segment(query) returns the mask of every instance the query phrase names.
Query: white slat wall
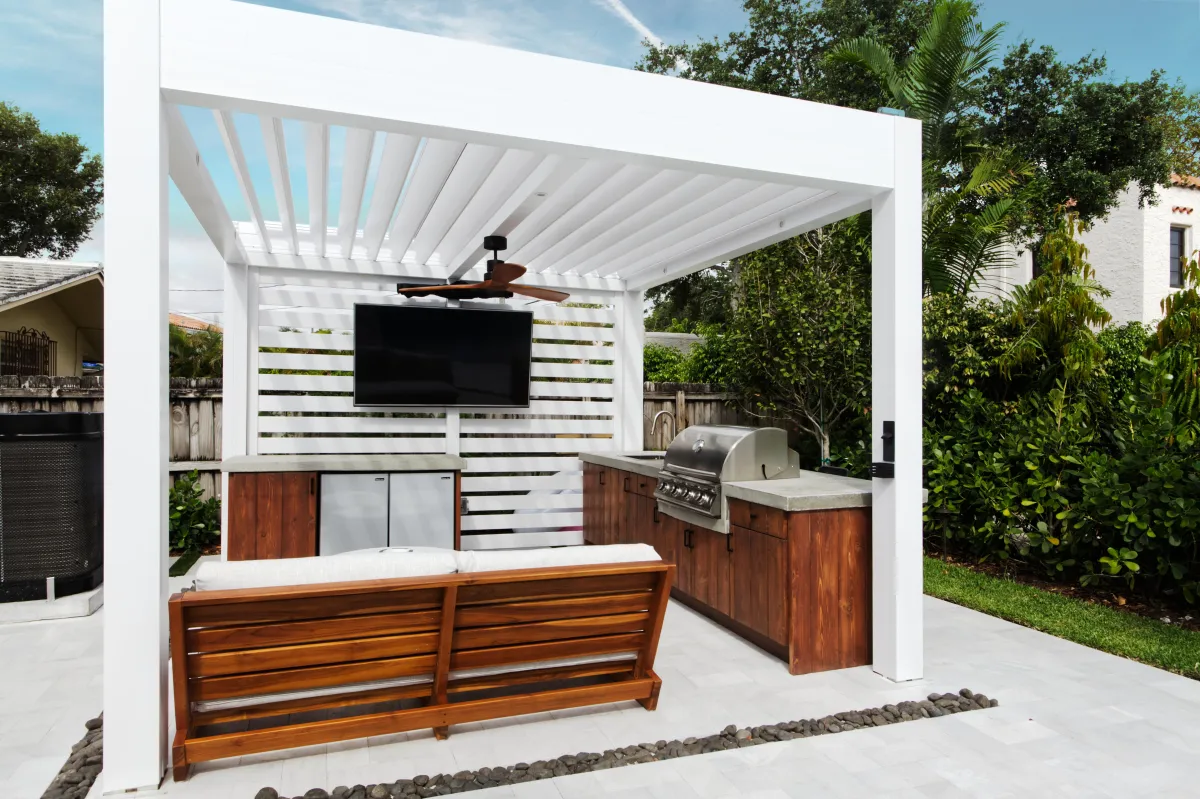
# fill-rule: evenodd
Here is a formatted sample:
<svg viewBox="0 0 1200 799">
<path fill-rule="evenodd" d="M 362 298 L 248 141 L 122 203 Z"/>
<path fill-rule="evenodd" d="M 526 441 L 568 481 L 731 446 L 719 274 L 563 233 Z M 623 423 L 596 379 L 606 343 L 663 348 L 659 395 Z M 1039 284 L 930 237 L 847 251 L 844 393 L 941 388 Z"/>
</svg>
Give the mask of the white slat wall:
<svg viewBox="0 0 1200 799">
<path fill-rule="evenodd" d="M 464 549 L 488 549 L 581 544 L 582 473 L 578 453 L 613 449 L 616 424 L 613 399 L 618 316 L 613 295 L 572 295 L 571 305 L 527 304 L 519 298 L 507 301 L 517 309 L 535 311 L 530 408 L 501 412 L 459 413 L 457 447 L 446 436 L 455 427 L 442 408 L 404 410 L 357 408 L 353 405 L 353 361 L 352 306 L 358 302 L 396 303 L 401 300 L 392 292 L 320 289 L 298 283 L 294 285 L 264 285 L 259 289 L 258 416 L 258 452 L 265 454 L 437 453 L 458 451 L 465 460 L 462 489 L 470 510 L 462 518 Z"/>
</svg>

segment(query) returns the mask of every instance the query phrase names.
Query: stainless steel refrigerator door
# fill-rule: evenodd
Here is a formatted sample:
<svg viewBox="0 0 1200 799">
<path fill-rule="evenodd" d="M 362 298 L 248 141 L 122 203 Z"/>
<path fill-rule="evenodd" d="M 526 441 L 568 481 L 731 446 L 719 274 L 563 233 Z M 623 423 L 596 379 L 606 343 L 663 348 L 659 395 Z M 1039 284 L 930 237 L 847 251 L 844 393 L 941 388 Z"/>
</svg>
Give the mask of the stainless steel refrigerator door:
<svg viewBox="0 0 1200 799">
<path fill-rule="evenodd" d="M 386 547 L 388 543 L 388 478 L 387 474 L 321 474 L 321 483 L 318 551 L 320 555 L 330 555 L 361 549 Z"/>
<path fill-rule="evenodd" d="M 390 546 L 428 546 L 452 549 L 454 545 L 455 516 L 458 512 L 454 498 L 454 476 L 452 472 L 390 473 Z"/>
</svg>

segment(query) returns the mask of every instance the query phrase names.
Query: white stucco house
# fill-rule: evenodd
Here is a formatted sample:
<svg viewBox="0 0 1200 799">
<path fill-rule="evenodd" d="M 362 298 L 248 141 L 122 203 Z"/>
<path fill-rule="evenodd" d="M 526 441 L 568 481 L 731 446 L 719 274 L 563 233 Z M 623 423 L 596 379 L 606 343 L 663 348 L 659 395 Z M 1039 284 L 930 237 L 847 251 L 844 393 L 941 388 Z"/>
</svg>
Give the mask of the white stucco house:
<svg viewBox="0 0 1200 799">
<path fill-rule="evenodd" d="M 1083 236 L 1097 280 L 1113 293 L 1104 303 L 1115 325 L 1137 320 L 1151 325 L 1161 318 L 1160 302 L 1180 286 L 1180 255 L 1190 255 L 1200 248 L 1200 178 L 1174 175 L 1171 185 L 1160 188 L 1158 204 L 1139 207 L 1136 186 L 1127 190 L 1120 203 L 1104 220 L 1096 222 Z M 978 293 L 993 296 L 1006 293 L 1013 286 L 1027 283 L 1033 275 L 1033 256 L 1028 249 L 1016 254 L 1010 263 L 990 276 L 989 285 Z"/>
</svg>

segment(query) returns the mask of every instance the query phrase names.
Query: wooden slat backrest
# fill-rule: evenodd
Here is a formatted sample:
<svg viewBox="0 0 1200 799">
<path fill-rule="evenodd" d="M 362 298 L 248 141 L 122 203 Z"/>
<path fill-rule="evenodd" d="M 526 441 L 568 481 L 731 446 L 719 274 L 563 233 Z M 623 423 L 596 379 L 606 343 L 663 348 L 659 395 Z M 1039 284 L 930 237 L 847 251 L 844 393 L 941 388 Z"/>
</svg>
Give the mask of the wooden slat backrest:
<svg viewBox="0 0 1200 799">
<path fill-rule="evenodd" d="M 630 653 L 644 661 L 646 649 L 656 638 L 668 566 L 656 563 L 540 569 L 279 588 L 192 592 L 172 598 L 172 634 L 186 642 L 186 699 L 196 701 L 249 697 L 407 677 L 428 677 L 434 700 L 445 701 L 450 670 L 484 667 L 515 667 L 562 658 Z"/>
</svg>

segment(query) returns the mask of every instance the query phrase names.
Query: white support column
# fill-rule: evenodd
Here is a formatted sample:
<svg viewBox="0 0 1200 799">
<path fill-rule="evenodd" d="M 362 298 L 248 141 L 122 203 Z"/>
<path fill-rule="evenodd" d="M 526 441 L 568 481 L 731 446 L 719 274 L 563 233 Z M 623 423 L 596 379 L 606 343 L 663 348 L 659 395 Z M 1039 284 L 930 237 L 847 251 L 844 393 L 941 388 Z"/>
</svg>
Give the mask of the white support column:
<svg viewBox="0 0 1200 799">
<path fill-rule="evenodd" d="M 614 394 L 615 432 L 615 446 L 618 451 L 637 452 L 643 449 L 642 411 L 643 405 L 642 378 L 644 337 L 644 293 L 640 291 L 625 291 L 616 297 L 615 364 Z"/>
<path fill-rule="evenodd" d="M 104 52 L 105 202 L 105 382 L 106 428 L 104 504 L 105 528 L 104 658 L 105 760 L 102 779 L 105 795 L 158 787 L 164 774 L 167 746 L 167 567 L 168 365 L 168 152 L 165 107 L 160 91 L 160 0 L 105 0 L 103 37 L 111 44 Z"/>
<path fill-rule="evenodd" d="M 223 299 L 223 388 L 222 457 L 227 458 L 248 454 L 248 441 L 249 313 L 249 298 L 248 275 L 252 268 L 243 265 L 227 263 L 224 268 Z M 222 502 L 222 560 L 227 558 L 228 502 Z M 228 474 L 222 473 L 222 497 L 229 497 Z"/>
<path fill-rule="evenodd" d="M 872 322 L 872 384 L 873 461 L 883 461 L 883 421 L 895 421 L 895 477 L 873 479 L 872 571 L 873 575 L 873 669 L 893 681 L 918 680 L 923 674 L 922 559 L 922 248 L 921 123 L 906 119 L 895 119 L 895 188 L 872 202 Z"/>
<path fill-rule="evenodd" d="M 260 275 L 257 267 L 251 266 L 246 269 L 246 356 L 247 360 L 245 397 L 246 439 L 246 454 L 253 455 L 259 454 L 259 327 L 260 301 Z"/>
</svg>

